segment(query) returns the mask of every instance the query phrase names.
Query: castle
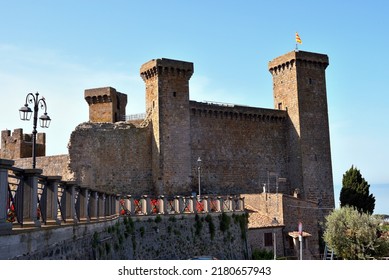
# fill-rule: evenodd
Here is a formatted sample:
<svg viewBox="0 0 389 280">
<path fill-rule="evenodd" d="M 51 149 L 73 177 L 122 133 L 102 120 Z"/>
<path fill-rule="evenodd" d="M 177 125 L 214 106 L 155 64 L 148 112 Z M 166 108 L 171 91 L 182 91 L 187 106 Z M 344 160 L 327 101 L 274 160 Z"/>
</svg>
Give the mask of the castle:
<svg viewBox="0 0 389 280">
<path fill-rule="evenodd" d="M 69 143 L 69 155 L 52 157 L 48 160 L 43 157 L 37 159 L 37 165 L 46 175 L 60 175 L 92 189 L 100 189 L 135 195 L 147 194 L 188 195 L 197 193 L 201 187 L 201 194 L 235 195 L 268 194 L 265 199 L 280 195 L 294 197 L 307 202 L 310 206 L 328 210 L 318 213 L 313 225 L 334 207 L 334 198 L 329 131 L 325 71 L 329 63 L 327 55 L 302 51 L 293 51 L 270 61 L 268 67 L 273 79 L 274 109 L 269 109 L 218 103 L 191 101 L 189 94 L 189 81 L 194 71 L 193 63 L 162 58 L 149 61 L 141 66 L 140 73 L 146 87 L 146 115 L 142 118 L 125 121 L 125 107 L 127 103 L 127 96 L 111 87 L 99 88 L 85 90 L 84 96 L 89 106 L 89 121 L 78 125 L 71 135 Z M 17 144 L 13 146 L 9 131 L 3 131 L 0 157 L 11 158 L 24 157 L 24 152 L 12 153 Z M 279 217 L 287 227 L 288 221 Z M 21 167 L 26 161 L 19 161 Z M 317 231 L 317 224 L 312 230 Z M 286 204 L 284 211 L 288 211 Z"/>
</svg>

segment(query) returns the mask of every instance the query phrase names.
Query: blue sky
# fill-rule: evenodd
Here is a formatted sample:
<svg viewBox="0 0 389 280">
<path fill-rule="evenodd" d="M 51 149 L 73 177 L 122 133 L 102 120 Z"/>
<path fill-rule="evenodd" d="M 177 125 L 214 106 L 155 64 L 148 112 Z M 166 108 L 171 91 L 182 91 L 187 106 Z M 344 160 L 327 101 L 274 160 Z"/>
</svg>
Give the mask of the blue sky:
<svg viewBox="0 0 389 280">
<path fill-rule="evenodd" d="M 151 59 L 164 57 L 194 62 L 195 72 L 190 81 L 191 100 L 204 101 L 217 101 L 269 108 L 273 108 L 272 93 L 272 80 L 267 68 L 268 61 L 294 49 L 296 30 L 302 39 L 301 50 L 329 54 L 330 64 L 326 71 L 334 181 L 335 185 L 340 185 L 343 173 L 353 165 L 357 166 L 370 184 L 389 184 L 388 160 L 389 156 L 388 141 L 389 137 L 388 118 L 389 91 L 387 85 L 389 77 L 389 33 L 388 1 L 282 1 L 205 1 L 201 0 L 191 1 L 168 0 L 160 1 L 126 1 L 122 0 L 104 1 L 69 0 L 65 1 L 0 1 L 0 130 L 23 128 L 26 134 L 32 131 L 32 124 L 19 120 L 18 109 L 24 104 L 26 93 L 38 91 L 46 98 L 49 116 L 54 120 L 47 132 L 47 155 L 67 153 L 67 144 L 72 130 L 80 123 L 88 120 L 88 107 L 83 98 L 83 91 L 88 88 L 111 86 L 128 95 L 127 115 L 145 111 L 144 84 L 139 75 L 140 66 Z"/>
</svg>

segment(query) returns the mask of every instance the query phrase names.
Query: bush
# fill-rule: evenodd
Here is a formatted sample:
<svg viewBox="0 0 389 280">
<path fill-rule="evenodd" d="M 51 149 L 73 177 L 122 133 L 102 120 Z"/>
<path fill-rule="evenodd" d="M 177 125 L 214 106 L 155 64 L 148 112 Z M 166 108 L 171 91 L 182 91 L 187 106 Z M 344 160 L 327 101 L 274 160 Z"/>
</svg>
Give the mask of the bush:
<svg viewBox="0 0 389 280">
<path fill-rule="evenodd" d="M 161 216 L 159 215 L 157 215 L 155 219 L 155 223 L 160 223 L 162 220 Z"/>
<path fill-rule="evenodd" d="M 207 221 L 209 225 L 210 237 L 211 235 L 211 240 L 213 240 L 215 235 L 215 226 L 213 222 L 212 217 L 210 214 L 208 214 L 205 219 L 206 223 Z"/>
<path fill-rule="evenodd" d="M 336 210 L 326 217 L 326 228 L 324 234 L 324 240 L 337 256 L 344 259 L 368 259 L 372 257 L 377 258 L 388 254 L 388 241 L 379 237 L 379 221 L 371 215 L 365 213 L 361 213 L 351 207 L 346 206 Z"/>
<path fill-rule="evenodd" d="M 227 214 L 223 212 L 221 216 L 220 217 L 220 230 L 224 232 L 228 230 L 230 225 L 231 220 L 230 216 L 227 215 Z"/>
<path fill-rule="evenodd" d="M 254 249 L 252 253 L 252 259 L 255 260 L 271 260 L 275 257 L 274 256 L 272 251 L 268 251 L 264 249 Z"/>
</svg>

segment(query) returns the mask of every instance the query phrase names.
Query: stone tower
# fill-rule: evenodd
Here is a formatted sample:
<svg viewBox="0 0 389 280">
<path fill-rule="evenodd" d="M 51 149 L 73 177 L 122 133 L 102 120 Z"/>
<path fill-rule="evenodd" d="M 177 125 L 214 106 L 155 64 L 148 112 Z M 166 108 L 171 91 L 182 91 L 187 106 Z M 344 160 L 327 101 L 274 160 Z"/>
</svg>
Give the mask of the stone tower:
<svg viewBox="0 0 389 280">
<path fill-rule="evenodd" d="M 146 114 L 151 123 L 153 137 L 152 142 L 152 164 L 153 182 L 157 193 L 161 194 L 166 193 L 181 193 L 190 192 L 191 174 L 190 126 L 189 103 L 189 80 L 193 73 L 193 63 L 162 58 L 152 60 L 142 65 L 140 72 L 141 76 L 145 83 L 146 89 Z"/>
<path fill-rule="evenodd" d="M 334 208 L 334 198 L 330 143 L 327 101 L 325 74 L 325 70 L 329 63 L 328 55 L 299 51 L 292 51 L 269 62 L 269 70 L 273 77 L 273 84 L 274 104 L 276 109 L 287 111 L 289 119 L 287 136 L 288 140 L 287 154 L 289 175 L 291 187 L 299 190 L 302 197 L 306 199 L 317 201 L 322 208 Z"/>
<path fill-rule="evenodd" d="M 127 95 L 116 91 L 113 87 L 104 87 L 102 88 L 86 89 L 84 95 L 85 99 L 89 106 L 89 122 L 116 122 L 125 120 L 125 108 L 127 104 Z"/>
</svg>

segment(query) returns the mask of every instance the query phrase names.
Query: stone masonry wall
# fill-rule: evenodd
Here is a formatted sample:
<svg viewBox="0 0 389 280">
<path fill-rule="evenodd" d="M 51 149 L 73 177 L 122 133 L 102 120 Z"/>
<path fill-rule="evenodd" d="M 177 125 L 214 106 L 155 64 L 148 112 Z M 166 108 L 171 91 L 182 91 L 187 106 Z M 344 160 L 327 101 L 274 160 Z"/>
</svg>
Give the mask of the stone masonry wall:
<svg viewBox="0 0 389 280">
<path fill-rule="evenodd" d="M 245 193 L 257 193 L 261 190 L 263 185 L 268 179 L 268 172 L 277 172 L 280 177 L 288 177 L 287 170 L 285 126 L 286 112 L 266 109 L 236 106 L 226 106 L 201 103 L 191 101 L 191 125 L 192 173 L 193 178 L 192 186 L 193 190 L 197 189 L 197 167 L 196 162 L 199 156 L 201 160 L 201 179 L 202 193 L 232 194 Z M 286 192 L 287 188 L 281 190 Z M 272 191 L 275 192 L 275 185 Z"/>
<path fill-rule="evenodd" d="M 245 259 L 251 255 L 246 244 L 247 232 L 244 214 L 215 214 L 154 216 L 134 217 L 92 224 L 80 224 L 76 226 L 66 226 L 53 229 L 47 228 L 39 231 L 3 236 L 0 243 L 1 252 L 0 259 L 28 259 L 47 260 L 70 259 L 98 259 L 167 260 L 186 259 L 202 255 L 210 255 L 220 259 L 229 259 L 234 260 Z"/>
<path fill-rule="evenodd" d="M 202 158 L 201 175 L 202 194 L 222 194 L 257 193 L 262 189 L 262 185 L 268 182 L 268 172 L 276 172 L 279 177 L 288 177 L 286 162 L 286 139 L 284 131 L 285 127 L 286 112 L 275 110 L 237 106 L 231 107 L 212 105 L 190 101 L 191 142 L 189 147 L 191 156 L 191 190 L 197 192 L 198 188 L 197 163 L 198 156 Z M 154 146 L 151 134 L 151 126 L 140 128 L 130 123 L 86 123 L 79 125 L 71 135 L 69 146 L 69 167 L 73 174 L 72 180 L 78 181 L 84 186 L 111 191 L 129 193 L 133 195 L 154 194 L 161 192 L 162 188 L 152 180 L 153 165 L 151 159 Z M 163 162 L 169 170 L 174 170 L 178 163 L 173 160 Z M 169 188 L 160 194 L 190 194 L 186 191 L 169 192 Z M 289 193 L 287 184 L 279 184 L 279 191 Z M 275 192 L 274 175 L 271 182 L 272 191 Z"/>
<path fill-rule="evenodd" d="M 74 174 L 74 180 L 80 183 L 82 186 L 120 193 L 138 195 L 155 193 L 152 187 L 151 168 L 151 134 L 148 128 L 138 128 L 131 124 L 120 122 L 118 123 L 83 123 L 76 127 L 70 138 L 69 147 L 70 167 Z"/>
<path fill-rule="evenodd" d="M 69 155 L 57 155 L 55 156 L 44 156 L 36 158 L 36 168 L 43 170 L 42 175 L 49 176 L 62 176 L 62 180 L 67 181 L 72 181 L 74 178 L 72 171 L 69 168 Z M 14 159 L 15 163 L 14 166 L 20 168 L 24 169 L 28 169 L 32 168 L 32 157 L 28 158 Z"/>
</svg>

